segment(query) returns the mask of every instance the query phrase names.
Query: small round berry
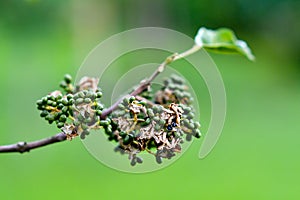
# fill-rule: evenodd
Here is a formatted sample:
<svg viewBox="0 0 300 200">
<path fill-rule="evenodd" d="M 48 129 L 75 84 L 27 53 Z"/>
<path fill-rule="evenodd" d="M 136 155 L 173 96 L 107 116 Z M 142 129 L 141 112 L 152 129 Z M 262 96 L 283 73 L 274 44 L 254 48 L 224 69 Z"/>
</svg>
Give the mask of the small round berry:
<svg viewBox="0 0 300 200">
<path fill-rule="evenodd" d="M 135 166 L 136 164 L 136 163 L 135 159 L 132 159 L 130 163 L 132 165 L 130 166 Z"/>
<path fill-rule="evenodd" d="M 58 124 L 57 122 L 57 127 L 60 128 L 61 128 L 65 125 L 64 124 L 63 122 L 59 122 Z"/>
<path fill-rule="evenodd" d="M 64 107 L 63 107 L 61 111 L 63 112 L 61 113 L 67 113 L 68 111 L 68 107 L 66 106 Z"/>
<path fill-rule="evenodd" d="M 91 101 L 91 99 L 89 98 L 85 98 L 84 101 L 86 103 L 90 103 Z"/>
<path fill-rule="evenodd" d="M 68 84 L 70 84 L 72 80 L 72 79 L 71 75 L 67 74 L 64 76 L 65 83 L 66 82 Z"/>
<path fill-rule="evenodd" d="M 97 91 L 97 98 L 101 98 L 103 94 L 103 93 L 99 91 L 98 93 Z"/>
<path fill-rule="evenodd" d="M 68 105 L 73 105 L 75 101 L 74 99 L 70 99 L 68 103 Z"/>
<path fill-rule="evenodd" d="M 101 116 L 102 112 L 101 110 L 96 110 L 96 115 Z"/>
<path fill-rule="evenodd" d="M 125 98 L 123 99 L 123 103 L 126 107 L 129 103 L 129 99 L 128 98 Z"/>
<path fill-rule="evenodd" d="M 192 135 L 191 134 L 187 134 L 186 136 L 186 140 L 189 141 L 193 140 L 192 139 Z"/>
<path fill-rule="evenodd" d="M 167 130 L 171 131 L 173 129 L 171 125 L 167 125 Z"/>
<path fill-rule="evenodd" d="M 162 160 L 160 156 L 156 156 L 156 162 L 159 164 L 163 163 L 162 162 Z"/>
<path fill-rule="evenodd" d="M 44 110 L 40 113 L 41 118 L 42 117 L 46 117 L 49 113 L 48 111 Z"/>
<path fill-rule="evenodd" d="M 164 125 L 165 124 L 165 120 L 161 119 L 157 122 L 161 125 Z"/>
<path fill-rule="evenodd" d="M 100 126 L 108 126 L 109 124 L 110 123 L 106 120 L 101 120 L 99 123 Z"/>
<path fill-rule="evenodd" d="M 60 84 L 60 87 L 64 89 L 67 88 L 67 83 L 64 81 L 63 80 Z"/>
<path fill-rule="evenodd" d="M 48 100 L 47 102 L 47 106 L 48 105 L 52 106 L 53 101 L 52 100 Z"/>
<path fill-rule="evenodd" d="M 137 99 L 133 96 L 132 95 L 129 99 L 130 104 L 131 103 L 135 100 Z"/>
<path fill-rule="evenodd" d="M 59 121 L 64 123 L 64 121 L 65 123 L 67 119 L 66 115 L 62 114 L 64 115 L 62 115 L 59 117 Z"/>
<path fill-rule="evenodd" d="M 61 109 L 65 106 L 61 103 L 57 105 L 58 110 L 59 109 Z"/>
<path fill-rule="evenodd" d="M 78 95 L 80 98 L 84 98 L 85 96 L 84 92 L 82 91 L 78 93 Z"/>
<path fill-rule="evenodd" d="M 78 98 L 77 100 L 76 98 L 75 104 L 77 105 L 83 103 L 84 99 L 83 101 L 83 98 Z"/>
<path fill-rule="evenodd" d="M 154 128 L 156 132 L 157 131 L 160 131 L 161 130 L 161 126 L 158 124 L 156 124 Z"/>
<path fill-rule="evenodd" d="M 138 163 L 143 163 L 143 159 L 139 157 L 136 157 L 137 164 Z"/>
<path fill-rule="evenodd" d="M 84 130 L 87 130 L 89 128 L 88 125 L 84 124 L 81 124 L 81 128 Z"/>
<path fill-rule="evenodd" d="M 72 94 L 68 94 L 67 97 L 68 101 L 69 100 L 73 98 L 73 95 Z"/>
<path fill-rule="evenodd" d="M 44 104 L 42 100 L 39 100 L 35 103 L 39 106 L 42 106 Z"/>
</svg>

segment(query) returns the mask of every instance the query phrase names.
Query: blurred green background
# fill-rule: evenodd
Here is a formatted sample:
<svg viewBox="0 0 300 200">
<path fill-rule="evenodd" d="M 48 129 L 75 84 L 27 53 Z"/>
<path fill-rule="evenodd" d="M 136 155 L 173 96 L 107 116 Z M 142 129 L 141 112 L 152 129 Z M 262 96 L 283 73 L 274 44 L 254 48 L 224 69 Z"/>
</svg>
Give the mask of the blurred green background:
<svg viewBox="0 0 300 200">
<path fill-rule="evenodd" d="M 233 29 L 241 39 L 246 40 L 256 55 L 257 61 L 253 63 L 242 57 L 211 54 L 223 77 L 227 94 L 228 108 L 226 121 L 222 135 L 212 152 L 203 160 L 198 160 L 198 152 L 203 139 L 194 141 L 190 149 L 172 165 L 162 170 L 146 174 L 130 174 L 118 172 L 101 164 L 87 152 L 79 139 L 38 149 L 26 154 L 0 154 L 0 199 L 175 199 L 300 199 L 300 159 L 299 155 L 300 141 L 300 37 L 300 2 L 291 0 L 274 0 L 252 1 L 234 0 L 225 2 L 221 0 L 164 0 L 142 1 L 134 0 L 122 1 L 108 0 L 66 1 L 51 0 L 5 0 L 0 2 L 0 75 L 1 102 L 0 123 L 1 127 L 0 144 L 8 144 L 23 140 L 31 141 L 52 135 L 58 131 L 54 126 L 50 126 L 40 118 L 35 106 L 35 101 L 50 91 L 56 89 L 65 72 L 74 75 L 89 51 L 102 41 L 111 35 L 132 28 L 146 26 L 156 26 L 174 29 L 193 37 L 200 26 L 215 28 L 225 26 Z M 209 109 L 204 109 L 201 120 L 205 134 L 209 121 Z M 209 102 L 203 101 L 209 107 Z"/>
</svg>

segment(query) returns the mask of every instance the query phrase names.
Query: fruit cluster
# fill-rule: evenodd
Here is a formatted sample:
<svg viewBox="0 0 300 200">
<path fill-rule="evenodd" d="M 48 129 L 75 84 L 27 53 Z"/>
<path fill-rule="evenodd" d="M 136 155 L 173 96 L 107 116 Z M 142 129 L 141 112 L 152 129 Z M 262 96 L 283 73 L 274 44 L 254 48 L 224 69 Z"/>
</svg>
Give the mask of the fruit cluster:
<svg viewBox="0 0 300 200">
<path fill-rule="evenodd" d="M 63 89 L 65 94 L 58 90 L 53 92 L 48 95 L 37 101 L 37 108 L 41 111 L 40 116 L 46 119 L 51 125 L 54 121 L 59 129 L 60 129 L 71 138 L 79 135 L 83 138 L 88 135 L 91 129 L 100 127 L 100 117 L 104 107 L 102 103 L 101 105 L 100 98 L 102 97 L 102 93 L 99 88 L 94 87 L 99 80 L 85 77 L 78 83 L 80 84 L 75 87 L 72 83 L 72 79 L 70 75 L 65 75 L 64 79 L 60 85 Z"/>
<path fill-rule="evenodd" d="M 55 122 L 57 127 L 63 131 L 70 139 L 79 136 L 83 139 L 89 134 L 92 129 L 98 129 L 103 128 L 105 132 L 108 136 L 108 140 L 117 142 L 117 146 L 115 150 L 129 155 L 131 165 L 135 165 L 143 162 L 142 158 L 137 155 L 142 152 L 147 152 L 155 156 L 157 163 L 162 163 L 163 158 L 170 159 L 181 151 L 181 145 L 185 140 L 190 141 L 194 135 L 197 139 L 201 136 L 199 122 L 194 121 L 194 109 L 192 105 L 193 100 L 184 81 L 181 77 L 174 75 L 164 81 L 163 87 L 159 90 L 155 92 L 149 88 L 137 96 L 132 96 L 128 98 L 124 98 L 116 110 L 101 119 L 101 115 L 104 107 L 100 100 L 102 93 L 100 88 L 98 88 L 98 79 L 86 77 L 82 78 L 77 85 L 72 85 L 72 76 L 66 75 L 60 85 L 64 91 L 55 91 L 37 101 L 37 107 L 40 111 L 40 116 L 44 118 L 51 124 Z"/>
<path fill-rule="evenodd" d="M 199 122 L 194 122 L 194 110 L 192 106 L 192 99 L 187 87 L 184 83 L 184 80 L 177 76 L 173 75 L 171 78 L 166 80 L 161 90 L 157 91 L 154 96 L 156 100 L 147 99 L 141 96 L 132 97 L 123 99 L 123 102 L 119 105 L 117 110 L 110 115 L 111 128 L 105 132 L 109 135 L 109 139 L 118 142 L 118 145 L 116 151 L 129 154 L 131 165 L 135 165 L 137 163 L 142 163 L 142 159 L 136 155 L 142 152 L 147 152 L 155 156 L 157 163 L 161 163 L 163 158 L 172 158 L 177 153 L 181 151 L 181 145 L 184 141 L 183 137 L 185 134 L 187 142 L 191 140 L 193 136 L 197 138 L 201 137 Z"/>
</svg>

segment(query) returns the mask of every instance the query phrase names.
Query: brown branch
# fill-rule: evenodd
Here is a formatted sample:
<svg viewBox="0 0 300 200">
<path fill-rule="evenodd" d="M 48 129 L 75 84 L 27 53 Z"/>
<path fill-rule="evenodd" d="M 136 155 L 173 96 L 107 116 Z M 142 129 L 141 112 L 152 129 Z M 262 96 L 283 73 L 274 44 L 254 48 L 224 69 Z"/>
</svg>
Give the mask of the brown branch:
<svg viewBox="0 0 300 200">
<path fill-rule="evenodd" d="M 35 141 L 27 143 L 25 142 L 19 142 L 15 144 L 0 146 L 0 153 L 17 152 L 21 153 L 28 152 L 33 149 L 56 143 L 64 141 L 67 139 L 67 135 L 62 132 L 51 137 Z"/>
<path fill-rule="evenodd" d="M 101 115 L 101 119 L 105 119 L 107 116 L 108 115 L 114 111 L 122 101 L 125 98 L 127 98 L 131 96 L 135 96 L 141 93 L 150 86 L 151 82 L 164 70 L 165 66 L 174 60 L 176 54 L 174 54 L 166 59 L 163 63 L 161 63 L 158 67 L 148 79 L 141 81 L 140 85 L 133 91 L 129 94 L 121 98 L 117 101 L 111 106 L 107 109 L 103 111 Z"/>
</svg>

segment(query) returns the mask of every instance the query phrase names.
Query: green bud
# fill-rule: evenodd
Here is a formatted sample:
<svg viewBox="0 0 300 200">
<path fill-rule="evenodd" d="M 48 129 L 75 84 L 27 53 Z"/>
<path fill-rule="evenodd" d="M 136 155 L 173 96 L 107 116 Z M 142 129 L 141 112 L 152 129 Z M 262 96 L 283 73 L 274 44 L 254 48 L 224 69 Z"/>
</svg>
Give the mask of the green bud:
<svg viewBox="0 0 300 200">
<path fill-rule="evenodd" d="M 60 87 L 64 89 L 67 88 L 67 83 L 65 81 L 61 81 L 63 82 L 60 82 Z"/>
<path fill-rule="evenodd" d="M 154 117 L 154 113 L 153 113 L 152 109 L 147 109 L 147 114 L 148 114 L 150 118 Z"/>
<path fill-rule="evenodd" d="M 196 129 L 201 127 L 200 123 L 199 122 L 195 122 L 194 125 Z"/>
<path fill-rule="evenodd" d="M 104 107 L 103 104 L 97 102 L 96 107 L 97 110 L 103 110 Z"/>
<path fill-rule="evenodd" d="M 187 116 L 188 119 L 193 119 L 194 117 L 194 113 L 190 112 Z"/>
<path fill-rule="evenodd" d="M 59 109 L 61 109 L 65 106 L 61 103 L 57 105 L 58 110 Z"/>
<path fill-rule="evenodd" d="M 68 105 L 72 105 L 76 102 L 75 101 L 74 99 L 70 99 L 68 103 Z"/>
<path fill-rule="evenodd" d="M 102 112 L 101 110 L 96 110 L 96 115 L 101 116 Z"/>
<path fill-rule="evenodd" d="M 133 96 L 132 95 L 129 99 L 130 104 L 131 103 L 135 100 L 137 99 Z"/>
<path fill-rule="evenodd" d="M 52 100 L 48 100 L 47 103 L 47 105 L 52 106 L 53 101 Z"/>
<path fill-rule="evenodd" d="M 82 91 L 78 93 L 78 95 L 80 98 L 84 98 L 85 96 L 84 92 Z"/>
<path fill-rule="evenodd" d="M 73 122 L 74 126 L 79 126 L 81 123 L 77 120 L 76 120 Z"/>
<path fill-rule="evenodd" d="M 66 106 L 64 107 L 63 107 L 61 111 L 64 113 L 67 113 L 68 111 L 68 107 Z"/>
<path fill-rule="evenodd" d="M 84 121 L 86 123 L 91 123 L 92 122 L 92 118 L 91 117 L 87 117 Z"/>
<path fill-rule="evenodd" d="M 93 92 L 92 91 L 88 91 L 85 97 L 88 98 L 92 98 L 93 96 Z"/>
<path fill-rule="evenodd" d="M 186 136 L 186 140 L 189 141 L 193 140 L 192 139 L 192 135 L 191 134 L 187 134 Z"/>
<path fill-rule="evenodd" d="M 146 106 L 147 103 L 145 101 L 141 101 L 138 103 L 144 106 Z"/>
<path fill-rule="evenodd" d="M 54 101 L 52 104 L 53 107 L 56 107 L 57 105 L 56 101 L 55 103 Z"/>
<path fill-rule="evenodd" d="M 196 129 L 194 132 L 194 134 L 196 138 L 200 138 L 201 137 L 201 133 L 199 129 Z"/>
<path fill-rule="evenodd" d="M 106 120 L 101 120 L 99 123 L 100 126 L 108 126 L 109 124 L 110 123 Z"/>
<path fill-rule="evenodd" d="M 89 98 L 85 98 L 84 101 L 86 103 L 90 103 L 91 101 L 91 99 Z"/>
<path fill-rule="evenodd" d="M 66 99 L 62 99 L 62 104 L 66 106 L 68 105 L 68 100 Z"/>
<path fill-rule="evenodd" d="M 120 109 L 125 109 L 125 106 L 123 104 L 119 104 L 118 107 Z"/>
<path fill-rule="evenodd" d="M 162 162 L 162 160 L 160 156 L 156 156 L 156 162 L 159 164 L 163 163 Z"/>
<path fill-rule="evenodd" d="M 83 101 L 83 98 L 78 98 L 77 100 L 76 98 L 75 104 L 78 105 L 82 103 L 83 103 L 84 99 Z"/>
<path fill-rule="evenodd" d="M 128 134 L 124 131 L 122 131 L 118 134 L 123 138 Z"/>
<path fill-rule="evenodd" d="M 184 114 L 186 114 L 190 113 L 192 109 L 189 107 L 185 107 L 183 108 Z"/>
<path fill-rule="evenodd" d="M 39 106 L 42 106 L 43 105 L 43 101 L 41 100 L 39 100 L 35 103 Z"/>
<path fill-rule="evenodd" d="M 72 94 L 68 94 L 67 97 L 68 101 L 69 100 L 73 98 L 73 95 Z"/>
<path fill-rule="evenodd" d="M 60 122 L 66 122 L 67 119 L 66 114 L 65 116 L 64 114 L 60 116 L 59 119 Z"/>
<path fill-rule="evenodd" d="M 157 122 L 161 125 L 164 125 L 165 124 L 165 120 L 161 119 Z"/>
<path fill-rule="evenodd" d="M 64 76 L 64 81 L 68 84 L 70 84 L 72 80 L 72 79 L 71 75 L 67 74 Z"/>
<path fill-rule="evenodd" d="M 190 129 L 194 129 L 195 128 L 194 123 L 189 123 L 187 127 Z"/>
<path fill-rule="evenodd" d="M 106 128 L 106 132 L 109 134 L 113 133 L 112 132 L 112 128 L 113 127 L 109 126 Z"/>
<path fill-rule="evenodd" d="M 44 110 L 44 106 L 38 105 L 37 108 L 39 110 Z"/>
<path fill-rule="evenodd" d="M 81 128 L 84 130 L 87 130 L 89 128 L 88 125 L 84 124 L 81 124 Z"/>
<path fill-rule="evenodd" d="M 158 124 L 156 124 L 154 128 L 156 132 L 157 131 L 160 131 L 161 130 L 161 126 Z"/>
<path fill-rule="evenodd" d="M 159 122 L 160 121 L 160 117 L 156 116 L 153 118 L 154 121 Z"/>
<path fill-rule="evenodd" d="M 45 117 L 50 113 L 48 111 L 44 110 L 42 111 L 41 111 L 40 115 L 41 117 Z"/>
<path fill-rule="evenodd" d="M 62 99 L 62 95 L 60 94 L 56 96 L 56 100 L 58 100 Z"/>
<path fill-rule="evenodd" d="M 55 116 L 53 114 L 49 113 L 46 117 L 45 115 L 45 119 L 49 121 L 54 121 L 55 120 Z"/>
<path fill-rule="evenodd" d="M 136 164 L 136 162 L 133 158 L 130 163 L 132 165 L 130 166 L 135 166 Z"/>
<path fill-rule="evenodd" d="M 152 119 L 148 118 L 143 122 L 141 122 L 141 126 L 146 126 L 150 124 L 151 120 Z"/>
<path fill-rule="evenodd" d="M 63 122 L 59 122 L 58 124 L 57 122 L 57 127 L 60 128 L 61 128 L 65 125 L 64 124 Z"/>
<path fill-rule="evenodd" d="M 78 97 L 79 99 L 79 96 L 77 92 L 76 94 L 74 94 L 73 98 L 75 101 Z"/>
<path fill-rule="evenodd" d="M 131 137 L 128 135 L 126 135 L 123 140 L 123 144 L 126 145 L 127 145 L 132 141 L 132 137 Z"/>
<path fill-rule="evenodd" d="M 48 99 L 46 98 L 48 97 L 44 97 L 40 100 L 42 100 L 43 104 L 46 104 Z"/>
<path fill-rule="evenodd" d="M 128 98 L 125 98 L 123 99 L 123 103 L 126 107 L 129 103 L 129 99 Z"/>
<path fill-rule="evenodd" d="M 136 157 L 137 164 L 138 163 L 143 163 L 143 159 L 139 157 Z"/>
<path fill-rule="evenodd" d="M 103 93 L 99 91 L 98 93 L 97 91 L 97 98 L 101 98 L 103 94 L 101 94 Z"/>
</svg>

